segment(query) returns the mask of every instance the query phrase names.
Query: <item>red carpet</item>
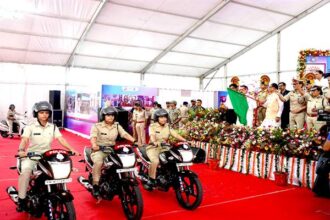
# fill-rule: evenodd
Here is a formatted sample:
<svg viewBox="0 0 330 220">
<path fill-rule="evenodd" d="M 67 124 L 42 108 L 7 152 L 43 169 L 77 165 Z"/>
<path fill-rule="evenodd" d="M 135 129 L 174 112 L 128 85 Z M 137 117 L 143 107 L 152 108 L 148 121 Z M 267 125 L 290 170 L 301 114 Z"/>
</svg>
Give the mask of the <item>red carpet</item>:
<svg viewBox="0 0 330 220">
<path fill-rule="evenodd" d="M 181 208 L 176 201 L 173 191 L 167 192 L 148 192 L 142 189 L 144 204 L 144 210 L 143 219 L 187 219 L 191 220 L 210 219 L 274 219 L 289 220 L 300 219 L 330 220 L 330 199 L 318 198 L 308 189 L 289 186 L 285 187 L 276 186 L 274 182 L 225 170 L 214 171 L 209 169 L 206 165 L 195 165 L 192 168 L 199 176 L 203 185 L 204 193 L 204 198 L 200 207 L 194 211 L 187 211 Z M 73 172 L 71 177 L 75 180 L 68 186 L 72 191 L 75 198 L 74 202 L 78 220 L 125 219 L 119 200 L 116 196 L 113 201 L 103 201 L 97 205 L 91 196 L 76 180 L 77 176 L 82 175 L 86 176 L 84 169 L 84 164 L 76 162 L 82 157 L 74 157 L 74 167 L 78 168 L 78 172 Z M 16 153 L 20 140 L 18 139 L 6 139 L 0 138 L 0 220 L 14 219 L 17 220 L 24 219 L 28 219 L 28 214 L 16 213 L 14 204 L 10 200 L 5 191 L 8 185 L 17 185 L 17 172 L 7 168 L 16 164 L 16 159 L 12 156 Z M 89 145 L 89 141 L 67 132 L 63 131 L 64 136 L 71 145 L 82 152 L 84 146 Z M 56 142 L 55 146 L 59 146 Z"/>
</svg>

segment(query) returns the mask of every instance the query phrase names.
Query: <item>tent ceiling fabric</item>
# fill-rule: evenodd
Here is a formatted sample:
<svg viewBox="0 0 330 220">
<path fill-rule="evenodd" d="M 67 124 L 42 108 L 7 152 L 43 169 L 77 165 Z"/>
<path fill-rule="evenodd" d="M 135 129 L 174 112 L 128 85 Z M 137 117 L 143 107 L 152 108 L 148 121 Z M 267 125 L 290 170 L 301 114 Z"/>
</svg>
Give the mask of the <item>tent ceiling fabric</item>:
<svg viewBox="0 0 330 220">
<path fill-rule="evenodd" d="M 90 68 L 152 74 L 177 75 L 199 77 L 212 70 L 212 69 L 269 34 L 301 13 L 324 1 L 318 0 L 224 0 L 109 0 L 99 12 L 98 8 L 105 0 L 1 0 L 0 5 L 0 62 L 58 65 L 64 66 L 69 63 L 75 67 L 86 67 Z M 217 11 L 213 10 L 218 7 Z"/>
</svg>

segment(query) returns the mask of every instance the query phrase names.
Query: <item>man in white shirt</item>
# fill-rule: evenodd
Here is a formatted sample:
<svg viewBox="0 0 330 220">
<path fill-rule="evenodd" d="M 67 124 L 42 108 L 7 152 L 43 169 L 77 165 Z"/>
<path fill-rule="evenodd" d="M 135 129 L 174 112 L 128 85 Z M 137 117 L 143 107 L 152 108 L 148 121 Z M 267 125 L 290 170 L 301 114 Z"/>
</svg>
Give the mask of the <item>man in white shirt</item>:
<svg viewBox="0 0 330 220">
<path fill-rule="evenodd" d="M 323 75 L 323 71 L 319 70 L 318 69 L 315 73 L 315 77 L 314 84 L 316 86 L 318 86 L 322 88 L 323 91 L 324 89 L 329 87 L 328 80 L 324 78 L 323 77 L 324 73 Z"/>
<path fill-rule="evenodd" d="M 276 92 L 278 90 L 278 86 L 276 83 L 272 83 L 269 88 L 269 93 L 267 97 L 266 102 L 262 105 L 267 108 L 266 109 L 266 115 L 264 120 L 260 126 L 261 127 L 267 127 L 265 128 L 272 127 L 279 127 L 280 125 L 281 116 L 283 108 L 283 103 L 280 99 Z"/>
</svg>

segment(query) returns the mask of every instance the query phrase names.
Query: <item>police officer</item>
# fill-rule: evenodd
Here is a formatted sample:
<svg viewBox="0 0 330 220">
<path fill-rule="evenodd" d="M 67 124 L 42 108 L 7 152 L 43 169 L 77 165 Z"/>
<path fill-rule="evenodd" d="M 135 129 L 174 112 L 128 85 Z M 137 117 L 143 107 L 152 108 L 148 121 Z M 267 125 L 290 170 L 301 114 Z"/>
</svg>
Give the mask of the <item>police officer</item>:
<svg viewBox="0 0 330 220">
<path fill-rule="evenodd" d="M 136 132 L 137 137 L 139 145 L 142 145 L 146 143 L 146 133 L 145 128 L 146 130 L 148 116 L 146 110 L 142 108 L 140 102 L 136 102 L 135 105 L 136 108 L 135 109 L 133 112 L 133 121 Z"/>
<path fill-rule="evenodd" d="M 323 97 L 322 92 L 322 88 L 318 86 L 314 86 L 310 89 L 311 95 L 307 92 L 304 96 L 304 98 L 307 102 L 307 114 L 306 118 L 307 128 L 308 130 L 313 129 L 315 129 L 319 131 L 322 126 L 326 124 L 326 122 L 322 121 L 317 121 L 318 114 L 318 110 L 322 109 L 323 111 L 326 106 L 328 106 L 328 100 Z"/>
<path fill-rule="evenodd" d="M 178 129 L 179 127 L 179 122 L 181 119 L 181 114 L 180 110 L 175 106 L 177 106 L 177 102 L 174 100 L 170 102 L 171 106 L 169 107 L 171 108 L 169 112 L 169 118 L 171 123 L 171 127 L 174 129 Z"/>
<path fill-rule="evenodd" d="M 53 110 L 51 104 L 45 101 L 37 102 L 33 107 L 33 117 L 37 118 L 37 121 L 25 127 L 19 147 L 18 154 L 21 159 L 21 173 L 18 180 L 18 197 L 19 195 L 17 211 L 24 211 L 26 202 L 25 199 L 28 186 L 31 174 L 33 169 L 36 165 L 37 161 L 26 158 L 28 152 L 43 153 L 51 149 L 51 144 L 54 138 L 58 140 L 61 145 L 70 151 L 77 155 L 80 155 L 73 147 L 69 145 L 67 141 L 63 138 L 58 128 L 53 124 L 48 122 L 49 117 L 51 117 Z"/>
<path fill-rule="evenodd" d="M 151 162 L 151 164 L 149 170 L 149 174 L 150 182 L 148 183 L 150 187 L 156 185 L 156 173 L 159 162 L 159 154 L 162 152 L 168 150 L 166 149 L 162 148 L 161 143 L 168 142 L 170 135 L 179 140 L 180 141 L 185 141 L 187 140 L 178 134 L 172 129 L 170 127 L 168 123 L 168 115 L 167 111 L 163 109 L 160 109 L 155 112 L 155 118 L 154 121 L 156 122 L 149 127 L 150 140 L 149 144 L 146 149 L 147 156 L 148 156 Z"/>
<path fill-rule="evenodd" d="M 15 115 L 23 115 L 15 111 L 15 106 L 14 104 L 10 104 L 9 109 L 7 113 L 7 119 L 9 130 L 8 134 L 12 137 L 13 125 L 16 121 L 17 123 Z"/>
<path fill-rule="evenodd" d="M 295 127 L 298 129 L 302 129 L 304 125 L 305 121 L 306 106 L 306 102 L 302 99 L 303 94 L 303 82 L 304 81 L 300 80 L 293 79 L 292 83 L 294 90 L 294 91 L 289 92 L 287 95 L 283 96 L 278 92 L 279 98 L 284 102 L 290 100 L 290 113 L 289 118 L 290 122 L 289 123 L 290 129 L 294 129 Z"/>
<path fill-rule="evenodd" d="M 136 141 L 132 136 L 128 134 L 116 120 L 118 115 L 117 110 L 113 107 L 107 107 L 102 109 L 100 113 L 101 115 L 101 122 L 94 124 L 91 130 L 90 139 L 92 146 L 92 151 L 91 158 L 93 162 L 93 167 L 92 171 L 93 179 L 93 194 L 95 197 L 99 196 L 99 182 L 101 174 L 101 170 L 103 162 L 107 155 L 101 151 L 99 151 L 99 146 L 112 146 L 116 144 L 116 139 L 119 134 L 121 138 L 122 137 L 132 142 Z"/>
<path fill-rule="evenodd" d="M 260 91 L 258 92 L 256 100 L 257 100 L 257 126 L 260 126 L 264 120 L 266 115 L 266 107 L 263 106 L 266 101 L 268 93 L 268 81 L 262 80 L 260 86 Z"/>
</svg>

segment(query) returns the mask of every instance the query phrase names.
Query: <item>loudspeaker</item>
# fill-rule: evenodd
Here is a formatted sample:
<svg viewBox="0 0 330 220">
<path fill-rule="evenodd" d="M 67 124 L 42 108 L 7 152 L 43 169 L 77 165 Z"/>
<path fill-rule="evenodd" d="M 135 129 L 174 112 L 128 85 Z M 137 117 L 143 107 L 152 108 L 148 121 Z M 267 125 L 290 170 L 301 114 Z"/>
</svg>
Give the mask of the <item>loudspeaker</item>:
<svg viewBox="0 0 330 220">
<path fill-rule="evenodd" d="M 49 101 L 50 103 L 53 107 L 53 109 L 61 109 L 61 91 L 57 90 L 50 90 L 49 93 Z"/>
<path fill-rule="evenodd" d="M 128 111 L 122 108 L 116 107 L 117 111 L 118 111 L 118 115 L 117 119 L 118 123 L 122 126 L 124 130 L 128 132 Z"/>
<path fill-rule="evenodd" d="M 61 110 L 53 110 L 52 119 L 52 123 L 56 125 L 57 127 L 62 128 L 63 126 L 63 111 Z"/>
</svg>

